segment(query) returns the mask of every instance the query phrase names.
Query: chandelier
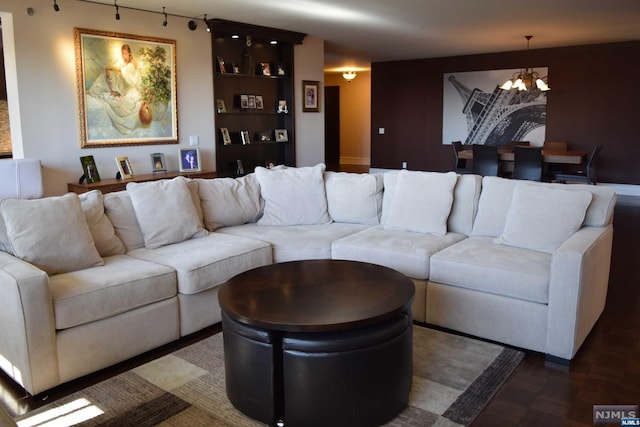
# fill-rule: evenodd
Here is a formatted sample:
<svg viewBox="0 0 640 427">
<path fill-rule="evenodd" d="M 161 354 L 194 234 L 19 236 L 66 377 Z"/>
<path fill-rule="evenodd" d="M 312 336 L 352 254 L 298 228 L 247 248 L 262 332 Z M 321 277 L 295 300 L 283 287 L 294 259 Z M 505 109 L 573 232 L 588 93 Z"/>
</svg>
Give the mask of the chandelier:
<svg viewBox="0 0 640 427">
<path fill-rule="evenodd" d="M 509 90 L 513 89 L 529 91 L 536 90 L 543 91 L 549 91 L 550 87 L 542 79 L 539 74 L 530 67 L 526 67 L 513 75 L 511 79 L 508 80 L 499 88 L 505 90 Z M 529 56 L 529 45 L 530 39 L 534 36 L 528 35 L 525 37 L 527 41 L 527 59 Z"/>
</svg>

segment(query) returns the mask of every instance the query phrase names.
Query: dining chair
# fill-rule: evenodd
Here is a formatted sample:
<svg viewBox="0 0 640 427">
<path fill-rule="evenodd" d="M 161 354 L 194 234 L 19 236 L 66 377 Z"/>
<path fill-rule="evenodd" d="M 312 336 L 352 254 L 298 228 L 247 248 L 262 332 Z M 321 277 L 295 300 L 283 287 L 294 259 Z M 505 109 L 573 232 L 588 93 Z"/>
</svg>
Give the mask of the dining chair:
<svg viewBox="0 0 640 427">
<path fill-rule="evenodd" d="M 464 150 L 463 145 L 461 141 L 452 141 L 451 145 L 453 149 L 455 162 L 454 165 L 454 171 L 460 174 L 471 173 L 471 169 L 467 167 L 467 160 L 459 158 L 458 153 Z"/>
<path fill-rule="evenodd" d="M 512 178 L 517 179 L 537 181 L 541 181 L 543 174 L 543 162 L 542 147 L 524 147 L 516 146 L 514 149 L 514 168 Z"/>
<path fill-rule="evenodd" d="M 556 182 L 564 183 L 569 182 L 575 182 L 586 183 L 596 185 L 597 178 L 596 167 L 597 159 L 602 148 L 602 145 L 596 145 L 592 150 L 587 160 L 584 170 L 580 170 L 575 173 L 561 173 L 555 174 L 554 178 Z"/>
<path fill-rule="evenodd" d="M 565 151 L 568 150 L 568 143 L 565 141 L 544 141 L 543 146 L 543 150 Z"/>
<path fill-rule="evenodd" d="M 498 176 L 499 172 L 499 158 L 497 146 L 473 144 L 472 147 L 473 152 L 472 173 L 485 176 Z"/>
</svg>

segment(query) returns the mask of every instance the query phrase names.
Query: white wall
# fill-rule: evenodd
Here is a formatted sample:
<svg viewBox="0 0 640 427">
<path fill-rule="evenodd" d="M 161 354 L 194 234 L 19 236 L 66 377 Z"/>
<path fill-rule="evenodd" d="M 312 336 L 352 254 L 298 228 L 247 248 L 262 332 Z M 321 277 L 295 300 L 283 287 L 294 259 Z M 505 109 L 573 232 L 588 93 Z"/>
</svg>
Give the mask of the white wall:
<svg viewBox="0 0 640 427">
<path fill-rule="evenodd" d="M 324 44 L 324 40 L 306 36 L 302 45 L 297 45 L 294 50 L 295 88 L 295 113 L 296 165 L 300 167 L 313 165 L 324 162 L 324 115 Z M 302 112 L 302 80 L 320 81 L 319 98 L 320 112 Z"/>
<path fill-rule="evenodd" d="M 8 96 L 10 107 L 19 105 L 19 128 L 14 134 L 14 119 L 11 120 L 13 144 L 20 145 L 13 150 L 22 157 L 41 159 L 44 166 L 43 175 L 46 196 L 66 193 L 68 182 L 76 181 L 82 173 L 79 157 L 93 154 L 102 179 L 114 177 L 117 171 L 115 156 L 128 156 L 136 174 L 151 173 L 150 153 L 163 151 L 169 169 L 178 170 L 178 148 L 188 146 L 190 134 L 199 136 L 203 169 L 215 171 L 214 118 L 214 103 L 211 52 L 211 37 L 201 22 L 196 31 L 189 31 L 186 18 L 169 17 L 168 27 L 161 26 L 163 15 L 120 9 L 121 20 L 116 22 L 114 7 L 80 2 L 59 2 L 60 12 L 54 12 L 51 0 L 3 0 L 0 9 L 3 21 L 12 21 L 13 41 L 15 45 L 15 59 L 5 57 L 17 71 L 17 87 L 8 89 L 8 94 L 15 93 L 17 97 Z M 76 27 L 176 40 L 176 61 L 179 145 L 173 144 L 80 149 L 73 31 Z M 324 113 L 301 113 L 301 106 L 296 102 L 296 115 L 303 116 L 296 120 L 297 156 L 300 165 L 314 164 L 323 160 L 324 132 Z M 296 50 L 296 81 L 298 87 L 301 79 L 322 80 L 323 60 L 323 44 L 321 40 L 305 39 L 305 43 Z M 27 14 L 26 7 L 31 7 L 36 11 L 32 17 Z M 3 35 L 8 31 L 3 25 Z M 16 83 L 8 80 L 8 86 Z"/>
</svg>

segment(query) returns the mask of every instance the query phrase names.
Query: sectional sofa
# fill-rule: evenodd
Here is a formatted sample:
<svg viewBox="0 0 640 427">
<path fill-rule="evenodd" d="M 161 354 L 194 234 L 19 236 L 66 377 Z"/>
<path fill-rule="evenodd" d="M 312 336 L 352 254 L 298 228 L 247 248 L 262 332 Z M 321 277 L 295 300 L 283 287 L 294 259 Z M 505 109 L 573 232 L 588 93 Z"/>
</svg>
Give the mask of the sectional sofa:
<svg viewBox="0 0 640 427">
<path fill-rule="evenodd" d="M 37 394 L 68 381 L 109 366 L 221 321 L 217 295 L 219 285 L 238 273 L 270 263 L 304 259 L 334 258 L 367 262 L 392 267 L 412 278 L 416 287 L 414 319 L 568 360 L 572 359 L 603 310 L 607 292 L 613 233 L 612 219 L 616 196 L 610 189 L 596 186 L 549 184 L 449 173 L 402 171 L 362 174 L 326 172 L 323 164 L 312 167 L 263 169 L 241 178 L 195 179 L 178 178 L 144 183 L 129 183 L 126 191 L 103 195 L 97 191 L 31 200 L 6 199 L 0 205 L 0 367 L 29 393 Z"/>
</svg>

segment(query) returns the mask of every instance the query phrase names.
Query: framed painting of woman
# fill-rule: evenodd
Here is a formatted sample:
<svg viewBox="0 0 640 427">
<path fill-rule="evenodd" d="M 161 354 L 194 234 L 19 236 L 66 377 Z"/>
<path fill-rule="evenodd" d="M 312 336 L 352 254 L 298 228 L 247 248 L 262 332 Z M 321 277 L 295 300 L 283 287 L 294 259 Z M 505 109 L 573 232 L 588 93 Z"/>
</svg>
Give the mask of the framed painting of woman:
<svg viewBox="0 0 640 427">
<path fill-rule="evenodd" d="M 81 148 L 129 145 L 160 144 L 177 143 L 176 62 L 176 42 L 172 40 L 78 28 L 74 28 L 74 37 Z"/>
</svg>

